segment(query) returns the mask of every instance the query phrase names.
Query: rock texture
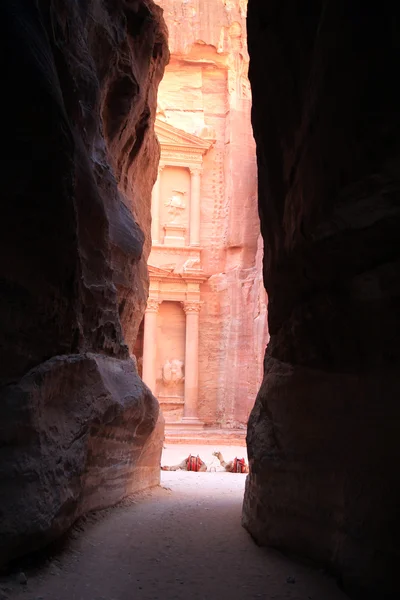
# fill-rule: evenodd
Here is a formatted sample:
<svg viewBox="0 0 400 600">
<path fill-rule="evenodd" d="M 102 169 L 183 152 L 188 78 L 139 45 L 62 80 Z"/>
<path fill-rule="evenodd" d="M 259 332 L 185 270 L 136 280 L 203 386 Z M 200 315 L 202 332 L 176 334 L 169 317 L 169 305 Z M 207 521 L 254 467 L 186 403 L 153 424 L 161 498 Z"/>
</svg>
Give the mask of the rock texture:
<svg viewBox="0 0 400 600">
<path fill-rule="evenodd" d="M 198 417 L 208 425 L 244 429 L 262 379 L 262 357 L 268 337 L 267 322 L 267 300 L 262 280 L 262 244 L 257 206 L 257 183 L 255 146 L 251 126 L 251 96 L 248 75 L 248 56 L 246 40 L 246 0 L 159 0 L 168 27 L 171 58 L 159 90 L 159 118 L 191 134 L 215 140 L 211 149 L 205 154 L 201 182 L 201 220 L 200 225 L 201 265 L 208 279 L 201 287 L 202 309 L 200 313 Z"/>
<path fill-rule="evenodd" d="M 160 9 L 150 0 L 123 1 L 91 0 L 50 0 L 34 3 L 24 0 L 1 2 L 0 14 L 5 100 L 3 132 L 1 248 L 0 265 L 0 562 L 39 546 L 65 530 L 82 512 L 114 503 L 132 491 L 158 483 L 163 423 L 159 418 L 157 403 L 138 376 L 127 345 L 133 346 L 146 298 L 145 260 L 149 250 L 150 191 L 156 176 L 159 151 L 153 130 L 157 87 L 168 57 L 166 30 Z"/>
<path fill-rule="evenodd" d="M 399 8 L 391 9 L 386 1 L 370 6 L 342 1 L 309 3 L 306 14 L 304 5 L 293 0 L 250 0 L 248 19 L 250 73 L 253 95 L 253 123 L 257 145 L 259 176 L 259 205 L 265 242 L 264 277 L 269 299 L 269 327 L 271 338 L 266 354 L 264 380 L 249 422 L 247 442 L 251 471 L 246 487 L 243 522 L 257 541 L 319 561 L 338 575 L 354 598 L 394 598 L 399 593 L 395 578 L 399 564 L 400 502 L 399 439 L 400 407 L 399 400 L 400 292 L 399 111 L 400 94 L 394 75 L 399 70 Z"/>
</svg>

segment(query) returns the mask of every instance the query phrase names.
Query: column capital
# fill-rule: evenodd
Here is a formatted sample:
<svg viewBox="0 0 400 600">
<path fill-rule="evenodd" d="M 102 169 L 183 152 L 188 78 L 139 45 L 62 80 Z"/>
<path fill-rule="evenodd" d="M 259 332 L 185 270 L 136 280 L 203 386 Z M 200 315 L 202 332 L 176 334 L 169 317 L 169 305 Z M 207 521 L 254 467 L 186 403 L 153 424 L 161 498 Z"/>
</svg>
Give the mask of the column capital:
<svg viewBox="0 0 400 600">
<path fill-rule="evenodd" d="M 195 314 L 200 312 L 203 302 L 197 301 L 183 301 L 185 302 L 181 302 L 181 304 L 186 314 L 191 314 L 195 313 Z"/>
<path fill-rule="evenodd" d="M 145 311 L 147 313 L 157 313 L 159 308 L 159 306 L 162 302 L 162 300 L 155 299 L 153 298 L 149 298 L 147 302 L 146 308 Z"/>
<path fill-rule="evenodd" d="M 160 175 L 166 166 L 165 164 L 160 164 L 159 162 L 158 168 L 158 172 Z"/>
<path fill-rule="evenodd" d="M 190 166 L 189 168 L 191 175 L 196 175 L 200 176 L 201 175 L 203 170 L 203 166 L 201 165 L 198 165 L 194 166 Z"/>
</svg>

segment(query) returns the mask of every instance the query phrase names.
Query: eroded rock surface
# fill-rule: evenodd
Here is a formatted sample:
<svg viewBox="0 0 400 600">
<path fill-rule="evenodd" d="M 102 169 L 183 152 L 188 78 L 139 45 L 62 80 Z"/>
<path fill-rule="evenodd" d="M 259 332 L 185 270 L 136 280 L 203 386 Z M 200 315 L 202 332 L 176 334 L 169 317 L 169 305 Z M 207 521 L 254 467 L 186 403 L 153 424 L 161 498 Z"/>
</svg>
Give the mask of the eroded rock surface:
<svg viewBox="0 0 400 600">
<path fill-rule="evenodd" d="M 20 0 L 3 2 L 0 9 L 2 55 L 6 65 L 3 79 L 5 107 L 3 132 L 1 248 L 0 271 L 0 562 L 39 546 L 66 529 L 82 512 L 114 503 L 130 492 L 158 483 L 162 433 L 157 402 L 142 383 L 129 356 L 147 297 L 146 260 L 149 251 L 150 191 L 155 179 L 160 150 L 153 132 L 157 87 L 168 57 L 166 30 L 160 9 L 150 0 L 110 2 L 106 0 L 77 1 L 51 0 L 38 3 Z"/>
<path fill-rule="evenodd" d="M 400 269 L 399 146 L 399 90 L 392 75 L 399 70 L 398 34 L 398 7 L 393 11 L 386 2 L 370 7 L 358 2 L 314 2 L 306 7 L 292 0 L 250 0 L 248 22 L 250 69 L 253 97 L 253 123 L 257 144 L 259 175 L 259 204 L 265 243 L 264 278 L 269 300 L 269 328 L 271 339 L 266 353 L 264 379 L 248 427 L 248 450 L 251 469 L 245 494 L 243 523 L 259 543 L 267 544 L 316 560 L 341 577 L 348 591 L 364 599 L 397 597 L 398 587 L 394 582 L 399 560 L 400 513 L 399 428 Z"/>
</svg>

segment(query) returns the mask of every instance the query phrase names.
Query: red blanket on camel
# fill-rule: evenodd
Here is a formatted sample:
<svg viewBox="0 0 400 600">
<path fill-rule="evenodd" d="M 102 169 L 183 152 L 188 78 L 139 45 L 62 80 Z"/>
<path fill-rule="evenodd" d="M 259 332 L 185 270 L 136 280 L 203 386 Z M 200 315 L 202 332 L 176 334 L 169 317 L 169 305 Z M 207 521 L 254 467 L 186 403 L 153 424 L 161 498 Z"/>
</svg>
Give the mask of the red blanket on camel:
<svg viewBox="0 0 400 600">
<path fill-rule="evenodd" d="M 187 469 L 187 471 L 195 471 L 195 472 L 199 471 L 201 467 L 204 463 L 200 458 L 199 456 L 196 457 L 192 455 L 188 455 L 190 456 L 186 459 Z"/>
<path fill-rule="evenodd" d="M 246 465 L 245 460 L 244 458 L 240 459 L 239 458 L 235 458 L 233 462 L 233 472 L 238 473 L 244 473 L 245 471 Z"/>
</svg>

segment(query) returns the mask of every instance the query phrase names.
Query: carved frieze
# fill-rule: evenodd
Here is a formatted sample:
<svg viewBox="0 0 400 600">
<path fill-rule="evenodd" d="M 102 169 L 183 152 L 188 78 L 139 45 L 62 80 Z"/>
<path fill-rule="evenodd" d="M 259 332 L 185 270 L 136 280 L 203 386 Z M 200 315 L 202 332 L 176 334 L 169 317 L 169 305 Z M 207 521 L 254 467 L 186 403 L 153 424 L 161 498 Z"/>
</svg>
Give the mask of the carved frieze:
<svg viewBox="0 0 400 600">
<path fill-rule="evenodd" d="M 151 252 L 153 253 L 149 256 L 155 255 L 158 257 L 166 256 L 172 254 L 177 254 L 177 249 L 172 247 L 167 247 L 162 244 L 153 244 Z M 181 249 L 180 247 L 178 252 L 179 256 L 192 255 L 197 255 L 199 258 L 202 247 L 194 247 L 186 246 Z"/>
<path fill-rule="evenodd" d="M 150 312 L 157 313 L 160 305 L 162 302 L 162 300 L 155 299 L 153 298 L 149 298 L 147 302 L 146 308 L 146 312 Z"/>
<path fill-rule="evenodd" d="M 203 303 L 198 301 L 186 301 L 181 303 L 184 310 L 186 314 L 194 314 L 192 313 L 198 314 L 200 311 Z"/>
<path fill-rule="evenodd" d="M 198 153 L 188 152 L 183 152 L 181 148 L 177 147 L 175 148 L 169 148 L 168 150 L 163 148 L 161 150 L 161 158 L 162 164 L 173 164 L 182 163 L 184 166 L 190 164 L 197 164 L 201 165 L 202 161 L 202 154 Z"/>
<path fill-rule="evenodd" d="M 196 166 L 191 166 L 189 167 L 192 177 L 193 175 L 197 176 L 201 176 L 203 168 L 201 168 L 203 167 L 198 165 Z"/>
</svg>

